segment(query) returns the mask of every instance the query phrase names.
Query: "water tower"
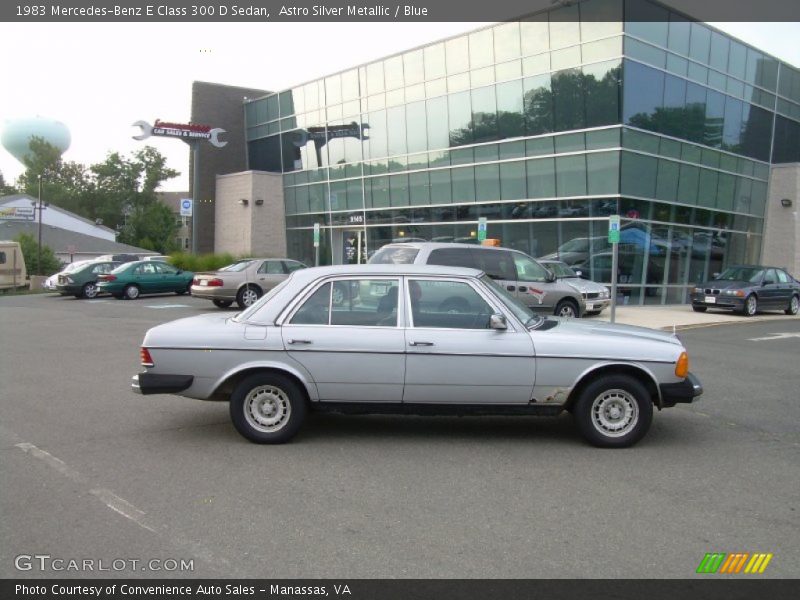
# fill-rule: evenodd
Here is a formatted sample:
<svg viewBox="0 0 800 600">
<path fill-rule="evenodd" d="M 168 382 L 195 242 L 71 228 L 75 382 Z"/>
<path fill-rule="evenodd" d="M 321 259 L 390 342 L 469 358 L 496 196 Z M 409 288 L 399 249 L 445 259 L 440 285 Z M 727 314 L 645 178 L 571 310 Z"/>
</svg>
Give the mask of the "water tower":
<svg viewBox="0 0 800 600">
<path fill-rule="evenodd" d="M 39 116 L 35 117 L 18 119 L 11 121 L 7 121 L 0 135 L 0 141 L 3 147 L 19 161 L 24 164 L 24 160 L 30 153 L 30 141 L 32 137 L 40 137 L 63 153 L 70 147 L 71 137 L 68 127 L 62 122 Z"/>
</svg>

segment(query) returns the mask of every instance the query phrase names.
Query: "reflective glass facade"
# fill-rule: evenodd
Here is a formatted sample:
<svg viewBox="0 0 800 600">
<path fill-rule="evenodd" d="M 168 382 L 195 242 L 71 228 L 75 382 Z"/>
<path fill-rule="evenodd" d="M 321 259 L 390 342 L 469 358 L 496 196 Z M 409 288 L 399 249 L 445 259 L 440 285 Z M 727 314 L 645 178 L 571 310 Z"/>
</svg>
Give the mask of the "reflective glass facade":
<svg viewBox="0 0 800 600">
<path fill-rule="evenodd" d="M 607 217 L 617 213 L 623 217 L 619 282 L 629 303 L 685 302 L 687 288 L 730 263 L 759 260 L 770 162 L 800 161 L 800 71 L 706 26 L 670 13 L 660 5 L 644 1 L 590 0 L 520 21 L 500 24 L 380 60 L 245 104 L 250 169 L 283 172 L 289 256 L 314 264 L 313 225 L 322 224 L 321 263 L 365 260 L 375 249 L 392 240 L 476 241 L 478 218 L 488 218 L 488 236 L 537 257 L 556 253 L 600 281 L 610 281 Z"/>
</svg>

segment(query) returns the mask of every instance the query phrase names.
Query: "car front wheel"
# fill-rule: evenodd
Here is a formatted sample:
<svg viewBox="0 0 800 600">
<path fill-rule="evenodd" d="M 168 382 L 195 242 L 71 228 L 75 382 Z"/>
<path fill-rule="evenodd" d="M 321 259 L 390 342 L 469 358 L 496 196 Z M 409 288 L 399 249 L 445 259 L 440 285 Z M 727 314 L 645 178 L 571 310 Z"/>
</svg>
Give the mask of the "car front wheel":
<svg viewBox="0 0 800 600">
<path fill-rule="evenodd" d="M 694 312 L 698 312 L 702 313 L 707 311 L 707 307 L 703 306 L 694 306 L 693 304 L 692 308 Z"/>
<path fill-rule="evenodd" d="M 227 308 L 231 306 L 233 301 L 229 300 L 225 300 L 215 299 L 212 301 L 214 305 L 220 308 Z"/>
<path fill-rule="evenodd" d="M 578 317 L 578 310 L 577 306 L 573 301 L 569 300 L 562 300 L 557 304 L 554 315 L 561 317 Z"/>
<path fill-rule="evenodd" d="M 743 307 L 743 314 L 748 317 L 756 315 L 758 308 L 758 302 L 757 297 L 753 294 L 752 294 L 746 298 Z"/>
<path fill-rule="evenodd" d="M 587 441 L 598 447 L 615 448 L 632 446 L 646 434 L 652 421 L 653 405 L 649 394 L 644 386 L 635 378 L 621 374 L 604 376 L 584 387 L 572 409 L 574 418 L 581 433 Z"/>
<path fill-rule="evenodd" d="M 266 444 L 275 444 L 287 442 L 297 433 L 305 418 L 307 410 L 305 395 L 291 379 L 279 374 L 255 374 L 244 379 L 235 389 L 230 400 L 230 411 L 232 422 L 239 433 L 252 442 Z"/>
<path fill-rule="evenodd" d="M 788 307 L 785 311 L 785 314 L 790 315 L 797 315 L 800 310 L 800 297 L 794 295 L 791 299 Z"/>
</svg>

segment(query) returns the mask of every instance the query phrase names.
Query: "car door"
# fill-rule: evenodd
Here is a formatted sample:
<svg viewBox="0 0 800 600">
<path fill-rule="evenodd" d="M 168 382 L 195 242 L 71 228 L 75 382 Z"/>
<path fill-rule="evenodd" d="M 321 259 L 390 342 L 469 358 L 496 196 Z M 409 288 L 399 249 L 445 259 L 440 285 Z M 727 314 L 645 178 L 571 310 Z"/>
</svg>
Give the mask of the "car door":
<svg viewBox="0 0 800 600">
<path fill-rule="evenodd" d="M 174 292 L 183 289 L 185 289 L 186 285 L 179 274 L 178 269 L 165 263 L 160 263 L 156 261 L 152 261 L 159 276 L 158 292 Z"/>
<path fill-rule="evenodd" d="M 526 329 L 518 330 L 509 322 L 506 331 L 489 328 L 490 315 L 500 312 L 491 297 L 482 293 L 468 280 L 420 277 L 408 279 L 404 300 L 408 320 L 405 332 L 407 354 L 403 403 L 467 404 L 524 404 L 530 401 L 535 377 L 535 360 L 532 340 Z M 442 310 L 446 306 L 463 306 L 458 310 Z"/>
<path fill-rule="evenodd" d="M 259 267 L 257 271 L 257 279 L 259 285 L 265 293 L 273 288 L 286 278 L 286 272 L 282 261 L 278 260 L 265 260 Z"/>
<path fill-rule="evenodd" d="M 553 286 L 547 281 L 548 273 L 545 268 L 522 253 L 514 252 L 513 257 L 514 267 L 516 271 L 516 296 L 533 310 L 540 312 L 551 313 L 560 297 L 549 288 Z"/>
<path fill-rule="evenodd" d="M 313 289 L 286 320 L 281 329 L 285 349 L 291 357 L 303 365 L 311 375 L 318 389 L 320 400 L 331 402 L 402 402 L 405 367 L 405 338 L 403 330 L 399 325 L 402 308 L 398 303 L 400 279 L 390 277 L 341 277 L 326 282 Z M 352 294 L 353 289 L 379 289 L 384 291 L 383 295 Z M 334 295 L 345 299 L 337 304 L 333 302 Z"/>
<path fill-rule="evenodd" d="M 162 291 L 162 286 L 161 275 L 156 269 L 156 265 L 152 262 L 144 262 L 134 267 L 134 280 L 139 287 L 142 293 L 153 293 Z"/>
<path fill-rule="evenodd" d="M 788 308 L 793 292 L 793 288 L 790 277 L 786 272 L 781 269 L 774 269 L 777 277 L 778 297 L 778 308 Z"/>
<path fill-rule="evenodd" d="M 782 297 L 782 292 L 779 283 L 777 274 L 775 269 L 767 269 L 764 274 L 761 286 L 758 292 L 760 297 L 760 303 L 763 308 L 776 308 L 783 304 Z M 788 305 L 788 297 L 786 303 Z"/>
</svg>

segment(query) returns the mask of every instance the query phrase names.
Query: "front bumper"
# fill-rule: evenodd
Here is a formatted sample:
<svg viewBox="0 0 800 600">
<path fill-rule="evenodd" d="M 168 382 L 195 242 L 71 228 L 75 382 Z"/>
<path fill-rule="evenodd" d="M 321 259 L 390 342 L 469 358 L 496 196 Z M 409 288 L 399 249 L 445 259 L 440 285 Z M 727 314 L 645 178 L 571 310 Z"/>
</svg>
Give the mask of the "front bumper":
<svg viewBox="0 0 800 600">
<path fill-rule="evenodd" d="M 730 296 L 722 294 L 718 295 L 692 294 L 691 299 L 692 306 L 702 307 L 723 309 L 739 311 L 743 309 L 745 297 Z"/>
<path fill-rule="evenodd" d="M 704 392 L 701 382 L 694 374 L 690 373 L 682 382 L 667 384 L 660 384 L 660 389 L 663 407 L 672 407 L 679 403 L 690 403 Z"/>
<path fill-rule="evenodd" d="M 586 312 L 600 312 L 605 309 L 610 305 L 610 299 L 585 299 L 586 308 Z"/>
<path fill-rule="evenodd" d="M 131 385 L 133 392 L 145 395 L 156 394 L 161 394 L 178 393 L 189 388 L 193 382 L 193 376 L 184 375 L 156 374 L 147 372 L 143 372 L 133 376 Z"/>
</svg>

